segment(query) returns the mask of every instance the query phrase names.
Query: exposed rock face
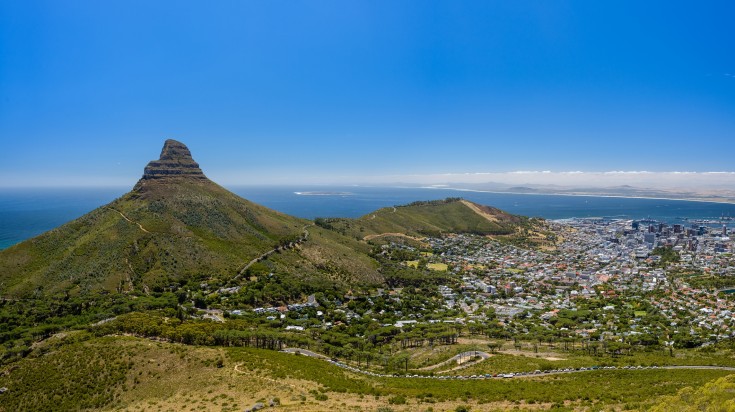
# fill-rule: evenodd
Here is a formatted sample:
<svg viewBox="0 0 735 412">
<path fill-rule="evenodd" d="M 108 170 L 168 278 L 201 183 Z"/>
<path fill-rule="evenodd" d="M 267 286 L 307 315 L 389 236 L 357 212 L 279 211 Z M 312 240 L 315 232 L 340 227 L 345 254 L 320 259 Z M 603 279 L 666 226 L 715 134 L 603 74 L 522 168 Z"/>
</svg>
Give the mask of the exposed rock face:
<svg viewBox="0 0 735 412">
<path fill-rule="evenodd" d="M 184 144 L 175 140 L 170 139 L 165 141 L 159 160 L 150 161 L 144 170 L 142 181 L 175 177 L 184 177 L 196 179 L 207 179 L 198 165 L 193 159 L 189 150 Z"/>
</svg>

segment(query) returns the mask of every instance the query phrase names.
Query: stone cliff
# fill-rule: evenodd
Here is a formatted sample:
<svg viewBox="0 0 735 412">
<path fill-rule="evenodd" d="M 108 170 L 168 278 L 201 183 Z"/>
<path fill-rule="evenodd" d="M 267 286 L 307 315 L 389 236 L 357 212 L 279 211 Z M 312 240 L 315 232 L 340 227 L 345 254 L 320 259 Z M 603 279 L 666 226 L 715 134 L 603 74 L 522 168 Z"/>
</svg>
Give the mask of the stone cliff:
<svg viewBox="0 0 735 412">
<path fill-rule="evenodd" d="M 150 161 L 145 168 L 142 180 L 161 179 L 176 177 L 183 177 L 199 179 L 206 179 L 198 163 L 194 161 L 188 148 L 183 143 L 170 139 L 165 141 L 159 160 Z"/>
</svg>

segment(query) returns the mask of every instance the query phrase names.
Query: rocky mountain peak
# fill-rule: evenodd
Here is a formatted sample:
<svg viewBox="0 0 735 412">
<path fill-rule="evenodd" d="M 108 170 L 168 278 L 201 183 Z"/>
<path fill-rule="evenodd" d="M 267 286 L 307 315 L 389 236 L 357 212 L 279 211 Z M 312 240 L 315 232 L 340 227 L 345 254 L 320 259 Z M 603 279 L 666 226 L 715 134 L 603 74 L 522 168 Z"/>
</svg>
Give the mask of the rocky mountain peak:
<svg viewBox="0 0 735 412">
<path fill-rule="evenodd" d="M 150 161 L 144 170 L 144 174 L 141 180 L 147 180 L 162 179 L 176 177 L 184 177 L 198 179 L 207 179 L 198 165 L 192 157 L 190 150 L 182 143 L 172 139 L 169 139 L 165 141 L 159 160 Z"/>
</svg>

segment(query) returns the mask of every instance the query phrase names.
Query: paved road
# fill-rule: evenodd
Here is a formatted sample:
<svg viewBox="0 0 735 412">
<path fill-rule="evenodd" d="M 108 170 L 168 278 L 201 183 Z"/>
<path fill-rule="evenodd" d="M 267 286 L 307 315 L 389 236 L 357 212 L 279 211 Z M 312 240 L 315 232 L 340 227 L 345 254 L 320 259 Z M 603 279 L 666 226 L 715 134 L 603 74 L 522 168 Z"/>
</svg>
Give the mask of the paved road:
<svg viewBox="0 0 735 412">
<path fill-rule="evenodd" d="M 309 350 L 297 348 L 286 348 L 281 351 L 282 352 L 296 354 L 312 357 L 325 360 L 330 359 L 326 356 Z"/>
<path fill-rule="evenodd" d="M 481 351 L 467 351 L 456 355 L 446 360 L 436 364 L 419 369 L 420 370 L 432 370 L 451 363 L 458 363 L 461 367 L 468 366 L 467 362 L 473 361 L 478 356 L 482 359 L 478 360 L 481 361 L 489 358 L 491 355 L 485 352 Z"/>
<path fill-rule="evenodd" d="M 217 322 L 224 323 L 225 321 L 222 310 L 214 309 L 198 309 L 198 311 L 200 311 L 204 312 L 203 318 L 213 320 Z"/>
<path fill-rule="evenodd" d="M 682 365 L 654 367 L 631 366 L 617 367 L 596 367 L 572 369 L 573 368 L 559 369 L 548 371 L 544 371 L 513 373 L 491 374 L 466 376 L 458 375 L 459 376 L 444 375 L 430 376 L 413 374 L 399 375 L 394 375 L 382 374 L 361 369 L 348 365 L 339 361 L 331 360 L 326 356 L 312 351 L 296 348 L 286 348 L 281 352 L 292 353 L 299 353 L 302 355 L 324 360 L 335 365 L 354 372 L 377 377 L 383 377 L 392 378 L 396 377 L 424 379 L 453 380 L 479 379 L 516 378 L 535 377 L 556 374 L 563 374 L 588 372 L 595 370 L 599 371 L 610 370 L 625 370 L 668 369 L 713 370 L 722 370 L 735 372 L 735 367 L 715 366 L 702 366 L 696 365 L 692 366 Z M 472 356 L 476 351 L 463 352 Z M 487 359 L 490 355 L 486 353 L 487 357 L 483 357 L 480 361 Z"/>
</svg>

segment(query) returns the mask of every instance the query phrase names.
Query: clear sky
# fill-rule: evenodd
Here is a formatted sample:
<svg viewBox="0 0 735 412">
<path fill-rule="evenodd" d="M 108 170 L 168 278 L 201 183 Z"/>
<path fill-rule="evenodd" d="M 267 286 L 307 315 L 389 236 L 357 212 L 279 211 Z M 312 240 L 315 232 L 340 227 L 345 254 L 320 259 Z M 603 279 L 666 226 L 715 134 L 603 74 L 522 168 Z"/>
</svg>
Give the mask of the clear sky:
<svg viewBox="0 0 735 412">
<path fill-rule="evenodd" d="M 735 1 L 405 1 L 401 0 L 337 1 L 64 1 L 0 0 L 0 186 L 49 185 L 134 185 L 147 161 L 157 158 L 164 140 L 171 137 L 187 144 L 207 175 L 224 184 L 393 182 L 404 176 L 524 171 L 581 172 L 634 171 L 671 172 L 735 171 Z"/>
</svg>

